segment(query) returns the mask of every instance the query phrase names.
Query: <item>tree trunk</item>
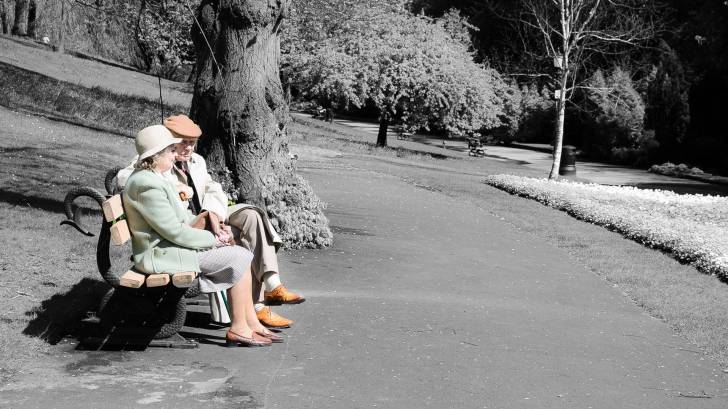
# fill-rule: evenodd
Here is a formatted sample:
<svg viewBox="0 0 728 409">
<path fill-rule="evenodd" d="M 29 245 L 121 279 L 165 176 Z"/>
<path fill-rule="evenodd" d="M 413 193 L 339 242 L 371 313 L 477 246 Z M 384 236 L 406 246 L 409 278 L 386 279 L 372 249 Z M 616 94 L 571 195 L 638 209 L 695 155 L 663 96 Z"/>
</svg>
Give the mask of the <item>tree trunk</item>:
<svg viewBox="0 0 728 409">
<path fill-rule="evenodd" d="M 12 35 L 18 35 L 23 36 L 27 35 L 27 29 L 29 6 L 29 0 L 16 0 L 15 7 L 15 15 L 14 22 L 12 30 Z"/>
<path fill-rule="evenodd" d="M 61 0 L 61 10 L 59 26 L 58 44 L 56 50 L 57 52 L 62 53 L 64 52 L 65 44 L 64 45 L 65 39 L 65 22 L 66 4 L 66 0 Z"/>
<path fill-rule="evenodd" d="M 30 37 L 35 37 L 36 33 L 36 18 L 37 8 L 35 0 L 30 0 L 28 6 L 27 29 L 27 35 Z"/>
<path fill-rule="evenodd" d="M 279 32 L 282 21 L 289 9 L 289 0 L 203 0 L 196 13 L 201 29 L 195 25 L 192 33 L 197 57 L 195 86 L 190 115 L 202 128 L 204 134 L 199 143 L 200 153 L 207 158 L 211 173 L 215 173 L 235 201 L 257 205 L 268 210 L 272 222 L 288 245 L 292 247 L 329 245 L 331 241 L 331 233 L 321 205 L 304 180 L 295 174 L 289 156 L 286 130 L 289 114 L 279 76 Z"/>
<path fill-rule="evenodd" d="M 553 160 L 552 167 L 549 174 L 549 179 L 553 180 L 558 178 L 561 159 L 561 155 L 563 146 L 563 139 L 565 124 L 566 87 L 567 89 L 568 71 L 564 69 L 561 74 L 560 82 L 560 93 L 556 108 L 556 122 L 553 152 Z"/>
<path fill-rule="evenodd" d="M 389 121 L 389 115 L 386 111 L 380 115 L 380 121 L 378 135 L 376 145 L 378 147 L 387 147 L 387 136 Z"/>
<path fill-rule="evenodd" d="M 0 28 L 3 34 L 8 34 L 10 30 L 9 23 L 9 6 L 7 0 L 0 0 Z"/>
<path fill-rule="evenodd" d="M 562 57 L 559 82 L 560 92 L 556 109 L 556 122 L 553 153 L 553 161 L 551 170 L 549 174 L 549 180 L 556 180 L 559 176 L 559 172 L 563 142 L 565 116 L 566 94 L 569 75 L 569 55 L 571 50 L 569 41 L 570 41 L 571 26 L 570 21 L 567 17 L 566 6 L 563 0 L 559 4 L 559 8 L 561 16 L 561 47 Z"/>
</svg>

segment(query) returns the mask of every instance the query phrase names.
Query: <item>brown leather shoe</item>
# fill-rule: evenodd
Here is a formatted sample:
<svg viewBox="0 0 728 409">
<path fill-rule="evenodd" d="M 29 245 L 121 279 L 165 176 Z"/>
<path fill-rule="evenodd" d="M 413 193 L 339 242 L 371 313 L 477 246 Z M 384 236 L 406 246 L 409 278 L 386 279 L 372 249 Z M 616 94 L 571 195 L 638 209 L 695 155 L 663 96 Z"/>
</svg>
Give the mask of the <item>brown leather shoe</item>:
<svg viewBox="0 0 728 409">
<path fill-rule="evenodd" d="M 226 338 L 226 346 L 230 347 L 235 346 L 251 347 L 255 347 L 270 346 L 272 342 L 269 338 L 264 337 L 253 331 L 252 333 L 252 337 L 245 337 L 231 330 L 227 330 L 225 338 Z"/>
<path fill-rule="evenodd" d="M 270 307 L 266 306 L 261 309 L 262 310 L 256 312 L 257 317 L 260 322 L 265 326 L 269 328 L 280 329 L 289 328 L 293 323 L 293 321 L 279 315 L 272 311 Z"/>
<path fill-rule="evenodd" d="M 298 304 L 304 302 L 305 298 L 295 293 L 288 290 L 285 286 L 281 284 L 270 292 L 265 291 L 264 296 L 264 300 L 266 304 L 270 305 L 293 304 Z"/>
</svg>

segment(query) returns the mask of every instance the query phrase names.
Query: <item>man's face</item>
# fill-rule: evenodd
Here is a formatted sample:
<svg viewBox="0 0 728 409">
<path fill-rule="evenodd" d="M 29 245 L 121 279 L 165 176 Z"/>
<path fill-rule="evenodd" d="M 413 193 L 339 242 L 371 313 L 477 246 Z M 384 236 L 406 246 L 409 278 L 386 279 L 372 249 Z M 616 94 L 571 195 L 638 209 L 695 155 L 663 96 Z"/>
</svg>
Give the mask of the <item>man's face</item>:
<svg viewBox="0 0 728 409">
<path fill-rule="evenodd" d="M 185 162 L 189 161 L 191 158 L 191 156 L 195 149 L 197 140 L 196 138 L 183 138 L 183 141 L 175 145 L 176 161 Z"/>
</svg>

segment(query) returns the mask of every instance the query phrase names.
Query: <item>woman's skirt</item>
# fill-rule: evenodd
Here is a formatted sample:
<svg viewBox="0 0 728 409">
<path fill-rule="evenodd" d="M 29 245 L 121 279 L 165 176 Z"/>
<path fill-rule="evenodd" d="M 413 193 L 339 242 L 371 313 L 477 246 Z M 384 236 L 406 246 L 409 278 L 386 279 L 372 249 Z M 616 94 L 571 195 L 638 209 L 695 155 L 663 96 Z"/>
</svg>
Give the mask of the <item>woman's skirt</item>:
<svg viewBox="0 0 728 409">
<path fill-rule="evenodd" d="M 228 289 L 241 279 L 252 260 L 253 256 L 251 252 L 244 248 L 239 246 L 226 246 L 216 248 L 209 250 L 198 252 L 198 258 L 201 271 L 199 279 L 199 284 L 201 292 L 206 293 L 211 293 Z"/>
</svg>

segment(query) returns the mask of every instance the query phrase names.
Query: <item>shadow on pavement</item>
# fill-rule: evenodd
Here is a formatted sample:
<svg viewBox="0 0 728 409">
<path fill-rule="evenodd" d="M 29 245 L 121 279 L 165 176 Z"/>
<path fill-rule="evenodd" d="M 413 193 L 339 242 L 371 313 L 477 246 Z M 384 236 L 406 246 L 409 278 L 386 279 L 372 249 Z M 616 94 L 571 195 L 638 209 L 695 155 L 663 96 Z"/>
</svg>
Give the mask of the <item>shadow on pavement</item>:
<svg viewBox="0 0 728 409">
<path fill-rule="evenodd" d="M 54 345 L 68 335 L 77 334 L 83 319 L 87 317 L 87 313 L 96 309 L 102 296 L 108 291 L 109 285 L 101 280 L 88 278 L 84 278 L 65 293 L 55 294 L 48 299 L 41 302 L 40 306 L 36 307 L 24 314 L 29 317 L 33 317 L 24 330 L 22 334 L 42 339 L 50 344 Z"/>
</svg>

